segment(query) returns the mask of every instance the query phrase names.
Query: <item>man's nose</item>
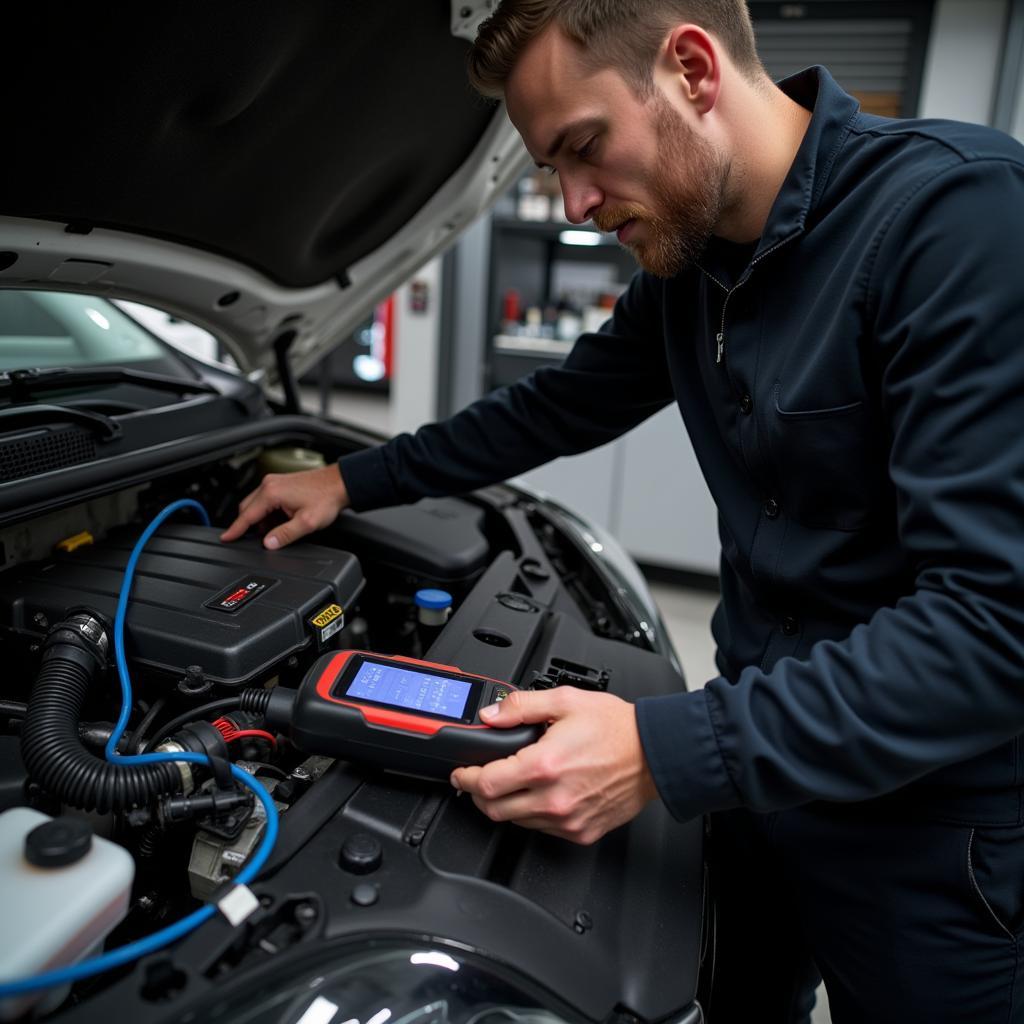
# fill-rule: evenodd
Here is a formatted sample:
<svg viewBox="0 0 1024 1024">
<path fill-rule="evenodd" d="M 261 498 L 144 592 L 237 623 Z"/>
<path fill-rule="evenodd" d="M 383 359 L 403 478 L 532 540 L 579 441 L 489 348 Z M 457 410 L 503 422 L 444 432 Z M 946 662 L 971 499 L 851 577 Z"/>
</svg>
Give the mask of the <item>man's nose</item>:
<svg viewBox="0 0 1024 1024">
<path fill-rule="evenodd" d="M 566 217 L 569 222 L 576 224 L 580 224 L 589 220 L 598 209 L 603 201 L 603 193 L 593 185 L 585 181 L 562 178 L 560 180 Z"/>
</svg>

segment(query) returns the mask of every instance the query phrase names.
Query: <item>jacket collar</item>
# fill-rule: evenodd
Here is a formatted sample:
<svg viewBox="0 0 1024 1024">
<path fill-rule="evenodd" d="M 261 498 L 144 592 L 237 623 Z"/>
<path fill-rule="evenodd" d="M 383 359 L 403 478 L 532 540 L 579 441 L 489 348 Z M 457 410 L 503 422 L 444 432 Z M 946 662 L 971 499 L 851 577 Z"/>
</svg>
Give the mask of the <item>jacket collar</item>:
<svg viewBox="0 0 1024 1024">
<path fill-rule="evenodd" d="M 795 159 L 771 209 L 755 258 L 803 231 L 809 214 L 820 200 L 828 181 L 835 160 L 847 136 L 852 121 L 859 111 L 858 101 L 842 90 L 824 67 L 814 66 L 779 82 L 778 87 L 797 103 L 812 111 L 812 116 Z"/>
</svg>

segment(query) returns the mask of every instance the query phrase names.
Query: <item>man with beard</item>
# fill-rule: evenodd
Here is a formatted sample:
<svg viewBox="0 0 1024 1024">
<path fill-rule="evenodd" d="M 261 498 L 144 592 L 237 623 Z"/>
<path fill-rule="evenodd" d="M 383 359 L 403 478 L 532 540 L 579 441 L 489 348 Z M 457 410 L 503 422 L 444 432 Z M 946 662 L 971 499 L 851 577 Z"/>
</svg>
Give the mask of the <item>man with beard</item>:
<svg viewBox="0 0 1024 1024">
<path fill-rule="evenodd" d="M 347 503 L 359 509 L 466 491 L 611 440 L 675 400 L 720 513 L 722 600 L 713 622 L 720 676 L 700 690 L 626 704 L 611 695 L 564 690 L 516 694 L 491 712 L 494 726 L 546 721 L 546 736 L 511 759 L 456 771 L 451 780 L 490 816 L 589 844 L 659 797 L 679 820 L 711 813 L 720 938 L 710 1021 L 805 1021 L 818 970 L 825 977 L 835 1021 L 1024 1021 L 1024 985 L 1018 984 L 1024 947 L 1024 685 L 1024 530 L 1024 290 L 1008 279 L 1024 258 L 1024 154 L 1015 142 L 985 128 L 942 122 L 896 121 L 865 115 L 820 67 L 773 85 L 758 60 L 743 0 L 506 0 L 482 29 L 470 57 L 473 82 L 486 95 L 500 95 L 536 162 L 558 173 L 568 219 L 615 231 L 642 267 L 601 331 L 581 337 L 564 364 L 489 396 L 452 418 L 302 477 L 267 477 L 223 537 L 232 540 L 278 507 L 293 517 L 266 538 L 273 548 L 330 522 Z"/>
</svg>

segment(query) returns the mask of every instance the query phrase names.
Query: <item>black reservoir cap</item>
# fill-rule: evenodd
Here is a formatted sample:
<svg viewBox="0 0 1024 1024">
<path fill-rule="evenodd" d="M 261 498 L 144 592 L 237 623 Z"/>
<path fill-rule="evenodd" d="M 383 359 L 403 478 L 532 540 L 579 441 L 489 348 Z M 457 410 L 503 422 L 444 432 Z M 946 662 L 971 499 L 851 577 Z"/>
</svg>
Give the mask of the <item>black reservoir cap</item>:
<svg viewBox="0 0 1024 1024">
<path fill-rule="evenodd" d="M 59 817 L 36 827 L 25 837 L 25 857 L 32 865 L 48 868 L 62 867 L 75 863 L 87 855 L 91 848 L 93 835 L 91 826 L 84 820 L 72 817 Z"/>
</svg>

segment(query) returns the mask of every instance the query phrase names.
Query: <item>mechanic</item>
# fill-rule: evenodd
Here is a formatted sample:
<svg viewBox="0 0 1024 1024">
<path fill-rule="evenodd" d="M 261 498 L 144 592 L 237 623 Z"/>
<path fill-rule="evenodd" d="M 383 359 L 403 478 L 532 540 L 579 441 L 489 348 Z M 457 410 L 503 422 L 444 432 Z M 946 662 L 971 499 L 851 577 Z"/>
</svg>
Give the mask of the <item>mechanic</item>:
<svg viewBox="0 0 1024 1024">
<path fill-rule="evenodd" d="M 272 549 L 326 525 L 347 505 L 359 510 L 467 491 L 610 441 L 675 400 L 721 516 L 721 601 L 713 620 L 720 676 L 693 692 L 626 703 L 613 696 L 568 689 L 518 694 L 493 710 L 493 724 L 552 723 L 543 739 L 506 761 L 456 771 L 451 780 L 491 816 L 589 844 L 659 797 L 678 820 L 711 812 L 720 939 L 711 1022 L 805 1020 L 820 970 L 836 1021 L 1024 1021 L 1024 748 L 1024 290 L 1014 278 L 1024 263 L 1024 149 L 994 130 L 950 122 L 894 120 L 865 115 L 821 67 L 774 85 L 759 61 L 743 0 L 506 0 L 482 28 L 471 54 L 471 80 L 484 94 L 502 97 L 534 160 L 558 174 L 569 220 L 615 231 L 642 266 L 601 331 L 581 336 L 566 361 L 482 399 L 452 418 L 310 473 L 266 477 L 222 537 L 230 541 L 277 509 L 290 518 L 265 536 Z"/>
</svg>

